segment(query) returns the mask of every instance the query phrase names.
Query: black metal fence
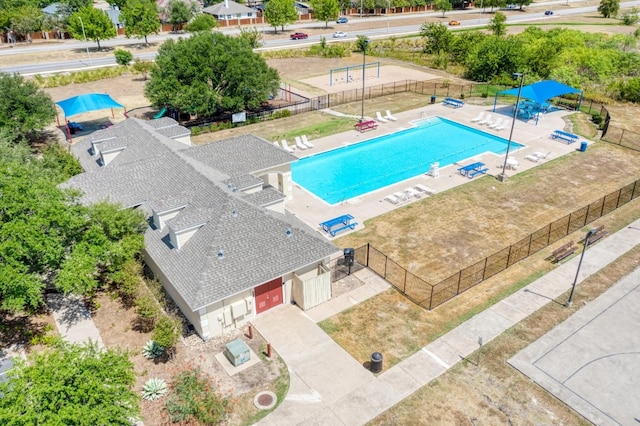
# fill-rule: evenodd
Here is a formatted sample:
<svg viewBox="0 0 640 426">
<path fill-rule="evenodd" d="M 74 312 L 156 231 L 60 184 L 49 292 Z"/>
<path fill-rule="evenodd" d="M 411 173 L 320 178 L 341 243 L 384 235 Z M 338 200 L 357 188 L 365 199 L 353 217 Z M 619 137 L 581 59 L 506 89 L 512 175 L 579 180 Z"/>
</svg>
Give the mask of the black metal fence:
<svg viewBox="0 0 640 426">
<path fill-rule="evenodd" d="M 610 124 L 611 117 L 607 109 L 603 105 L 601 115 L 603 118 L 603 128 L 601 140 L 614 144 L 638 151 L 640 151 L 640 133 L 634 132 L 626 129 L 615 127 Z"/>
<path fill-rule="evenodd" d="M 456 273 L 436 284 L 432 284 L 412 273 L 380 251 L 368 244 L 355 250 L 355 258 L 358 263 L 367 267 L 386 280 L 415 303 L 429 310 L 438 306 L 520 261 L 538 252 L 551 244 L 620 207 L 640 196 L 640 179 L 621 188 L 592 203 L 581 208 L 541 228 L 523 239 Z"/>
</svg>

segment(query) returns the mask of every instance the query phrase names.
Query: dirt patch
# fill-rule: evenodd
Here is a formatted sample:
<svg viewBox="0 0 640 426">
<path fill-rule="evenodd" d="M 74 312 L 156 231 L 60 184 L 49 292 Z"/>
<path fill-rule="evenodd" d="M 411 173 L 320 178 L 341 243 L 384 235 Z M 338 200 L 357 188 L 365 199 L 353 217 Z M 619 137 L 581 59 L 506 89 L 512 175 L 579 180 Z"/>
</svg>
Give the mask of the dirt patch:
<svg viewBox="0 0 640 426">
<path fill-rule="evenodd" d="M 233 399 L 244 402 L 234 404 L 237 410 L 250 417 L 258 412 L 257 408 L 251 406 L 251 400 L 260 391 L 273 389 L 272 385 L 281 375 L 281 370 L 284 364 L 274 351 L 271 358 L 266 358 L 266 343 L 258 333 L 253 333 L 253 339 L 248 339 L 248 328 L 205 342 L 195 334 L 186 332 L 177 347 L 176 356 L 172 361 L 162 357 L 158 362 L 142 357 L 141 350 L 147 341 L 151 339 L 151 334 L 140 331 L 137 327 L 135 308 L 126 308 L 117 300 L 104 293 L 98 296 L 96 303 L 99 307 L 94 316 L 94 321 L 100 332 L 104 344 L 109 347 L 119 347 L 130 352 L 130 358 L 134 365 L 137 378 L 134 390 L 139 391 L 148 378 L 158 377 L 169 381 L 177 370 L 186 366 L 194 366 L 211 376 L 221 391 L 231 395 Z M 259 363 L 232 376 L 227 373 L 215 356 L 221 353 L 227 343 L 238 338 L 242 339 L 260 359 Z M 144 401 L 141 405 L 143 422 L 148 425 L 163 424 L 164 399 L 152 402 Z"/>
</svg>

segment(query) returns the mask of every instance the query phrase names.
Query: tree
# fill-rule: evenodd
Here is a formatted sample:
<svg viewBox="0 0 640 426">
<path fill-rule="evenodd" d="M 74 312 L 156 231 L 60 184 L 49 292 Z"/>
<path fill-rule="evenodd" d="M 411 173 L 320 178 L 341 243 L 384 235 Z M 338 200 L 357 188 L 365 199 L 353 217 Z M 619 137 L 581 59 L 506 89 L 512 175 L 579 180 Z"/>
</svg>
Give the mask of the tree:
<svg viewBox="0 0 640 426">
<path fill-rule="evenodd" d="M 0 73 L 0 110 L 0 129 L 6 130 L 7 134 L 13 142 L 29 138 L 51 123 L 55 117 L 55 106 L 50 96 L 40 89 L 37 85 L 30 81 L 26 81 L 23 77 L 17 74 L 12 75 L 4 73 Z"/>
<path fill-rule="evenodd" d="M 79 345 L 60 343 L 54 349 L 41 353 L 33 353 L 28 362 L 21 359 L 14 359 L 15 365 L 7 374 L 9 381 L 0 384 L 0 423 L 20 425 L 37 424 L 96 425 L 100 424 L 119 425 L 131 425 L 131 419 L 139 416 L 138 397 L 131 387 L 135 384 L 135 374 L 133 366 L 126 353 L 109 349 L 102 350 L 94 343 Z"/>
<path fill-rule="evenodd" d="M 256 49 L 262 45 L 263 37 L 262 33 L 255 27 L 239 27 L 240 34 L 239 38 L 249 45 L 252 49 Z"/>
<path fill-rule="evenodd" d="M 277 28 L 279 25 L 284 32 L 284 25 L 296 22 L 298 18 L 298 14 L 295 8 L 294 1 L 292 0 L 270 0 L 266 3 L 264 15 L 270 25 L 274 28 L 274 32 L 277 33 Z"/>
<path fill-rule="evenodd" d="M 101 11 L 91 6 L 80 9 L 69 18 L 68 29 L 73 38 L 79 40 L 83 40 L 85 36 L 97 43 L 99 51 L 101 49 L 100 40 L 104 40 L 116 37 L 117 32 L 109 17 Z"/>
<path fill-rule="evenodd" d="M 158 34 L 161 26 L 158 16 L 158 11 L 155 1 L 151 0 L 128 0 L 121 11 L 120 18 L 125 26 L 125 36 L 128 38 L 132 37 L 140 38 L 144 38 L 146 44 L 148 44 L 147 36 L 151 34 Z"/>
<path fill-rule="evenodd" d="M 522 10 L 524 6 L 528 6 L 534 2 L 531 0 L 510 0 L 513 4 L 518 5 L 520 10 Z"/>
<path fill-rule="evenodd" d="M 157 320 L 155 326 L 152 336 L 152 339 L 158 343 L 162 347 L 169 352 L 176 346 L 180 338 L 182 329 L 181 321 L 177 318 L 165 314 L 160 316 Z"/>
<path fill-rule="evenodd" d="M 170 0 L 165 10 L 165 12 L 168 17 L 168 21 L 173 27 L 173 31 L 176 32 L 179 26 L 186 23 L 193 17 L 195 10 L 195 6 L 191 3 L 191 7 L 181 0 Z"/>
<path fill-rule="evenodd" d="M 65 0 L 61 2 L 63 9 L 65 9 L 64 13 L 69 16 L 79 11 L 84 8 L 92 7 L 92 0 Z"/>
<path fill-rule="evenodd" d="M 620 6 L 620 0 L 601 0 L 600 4 L 598 7 L 598 11 L 602 16 L 606 18 L 615 17 L 618 13 Z"/>
<path fill-rule="evenodd" d="M 257 108 L 273 93 L 279 89 L 279 78 L 276 70 L 269 67 L 263 59 L 238 37 L 231 37 L 216 33 L 198 33 L 188 39 L 168 40 L 160 47 L 156 60 L 156 66 L 151 73 L 151 78 L 145 88 L 145 94 L 155 106 L 168 106 L 178 111 L 201 115 L 211 115 L 221 111 L 238 111 Z"/>
<path fill-rule="evenodd" d="M 218 21 L 211 15 L 205 13 L 197 14 L 195 18 L 184 27 L 187 32 L 210 31 L 213 29 L 218 27 Z"/>
<path fill-rule="evenodd" d="M 436 53 L 449 51 L 455 35 L 443 24 L 439 23 L 426 23 L 422 25 L 420 33 L 421 37 L 425 39 L 425 43 L 424 52 L 433 54 Z"/>
<path fill-rule="evenodd" d="M 41 30 L 45 17 L 44 13 L 36 6 L 26 5 L 12 11 L 10 19 L 9 26 L 16 34 L 24 37 L 27 41 L 31 42 L 31 33 Z"/>
<path fill-rule="evenodd" d="M 133 59 L 133 64 L 130 69 L 136 74 L 142 74 L 144 79 L 147 80 L 150 72 L 155 67 L 155 63 L 151 61 L 144 61 L 137 59 Z"/>
<path fill-rule="evenodd" d="M 126 50 L 122 49 L 117 49 L 113 52 L 115 57 L 117 65 L 127 66 L 133 59 L 133 54 L 130 52 Z"/>
<path fill-rule="evenodd" d="M 502 36 L 506 35 L 506 23 L 505 25 L 507 19 L 505 14 L 501 12 L 496 12 L 493 17 L 490 21 L 488 27 L 492 31 L 495 36 Z"/>
<path fill-rule="evenodd" d="M 639 20 L 639 11 L 636 7 L 632 7 L 630 11 L 624 14 L 622 18 L 624 25 L 635 25 Z"/>
<path fill-rule="evenodd" d="M 442 11 L 442 17 L 445 17 L 445 13 L 448 11 L 452 10 L 452 5 L 450 1 L 451 0 L 435 0 L 435 9 L 438 11 Z"/>
<path fill-rule="evenodd" d="M 311 4 L 313 8 L 314 13 L 314 17 L 319 21 L 325 21 L 325 28 L 328 28 L 328 20 L 335 20 L 338 16 L 340 11 L 340 7 L 337 0 L 311 0 Z"/>
</svg>

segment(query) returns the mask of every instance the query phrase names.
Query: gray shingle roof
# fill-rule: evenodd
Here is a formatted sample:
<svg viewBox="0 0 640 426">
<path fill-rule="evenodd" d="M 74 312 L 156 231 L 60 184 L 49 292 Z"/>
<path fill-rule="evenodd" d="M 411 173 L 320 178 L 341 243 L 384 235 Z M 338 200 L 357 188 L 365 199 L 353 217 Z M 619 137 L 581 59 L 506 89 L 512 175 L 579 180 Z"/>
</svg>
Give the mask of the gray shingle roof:
<svg viewBox="0 0 640 426">
<path fill-rule="evenodd" d="M 242 14 L 255 13 L 255 10 L 230 0 L 229 0 L 225 6 L 225 2 L 223 2 L 204 8 L 202 12 L 217 16 L 231 15 Z"/>
<path fill-rule="evenodd" d="M 169 245 L 169 227 L 161 229 L 148 228 L 145 234 L 146 254 L 169 280 L 191 309 L 195 310 L 321 260 L 336 252 L 337 248 L 327 241 L 317 232 L 291 216 L 269 211 L 260 207 L 285 196 L 271 187 L 254 194 L 230 191 L 221 178 L 234 172 L 230 165 L 235 161 L 243 176 L 251 170 L 260 170 L 281 165 L 294 158 L 263 139 L 249 136 L 214 143 L 209 147 L 191 148 L 160 135 L 142 121 L 129 119 L 106 130 L 126 141 L 127 148 L 106 167 L 98 167 L 89 152 L 90 142 L 84 141 L 73 147 L 73 152 L 78 153 L 89 166 L 87 172 L 73 177 L 62 186 L 83 190 L 82 203 L 91 203 L 106 199 L 128 206 L 139 206 L 150 215 L 151 210 L 187 206 L 168 224 L 177 228 L 205 224 L 178 250 Z M 221 173 L 211 168 L 220 163 L 229 168 Z M 219 250 L 224 251 L 224 258 L 218 259 Z M 219 155 L 228 156 L 221 161 Z"/>
</svg>

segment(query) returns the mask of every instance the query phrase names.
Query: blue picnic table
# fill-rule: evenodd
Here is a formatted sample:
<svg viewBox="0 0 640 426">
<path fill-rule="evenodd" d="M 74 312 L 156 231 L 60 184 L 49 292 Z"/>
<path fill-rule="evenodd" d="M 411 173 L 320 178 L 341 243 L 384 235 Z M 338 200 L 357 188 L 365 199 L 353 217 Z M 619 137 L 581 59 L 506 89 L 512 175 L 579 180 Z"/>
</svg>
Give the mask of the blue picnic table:
<svg viewBox="0 0 640 426">
<path fill-rule="evenodd" d="M 482 168 L 485 164 L 481 162 L 476 162 L 471 164 L 461 167 L 457 169 L 460 174 L 464 176 L 468 176 L 471 172 L 482 169 Z"/>
<path fill-rule="evenodd" d="M 351 214 L 346 214 L 326 221 L 319 224 L 323 230 L 333 236 L 337 233 L 348 228 L 353 229 L 357 226 L 357 222 L 351 222 L 354 218 Z"/>
</svg>

